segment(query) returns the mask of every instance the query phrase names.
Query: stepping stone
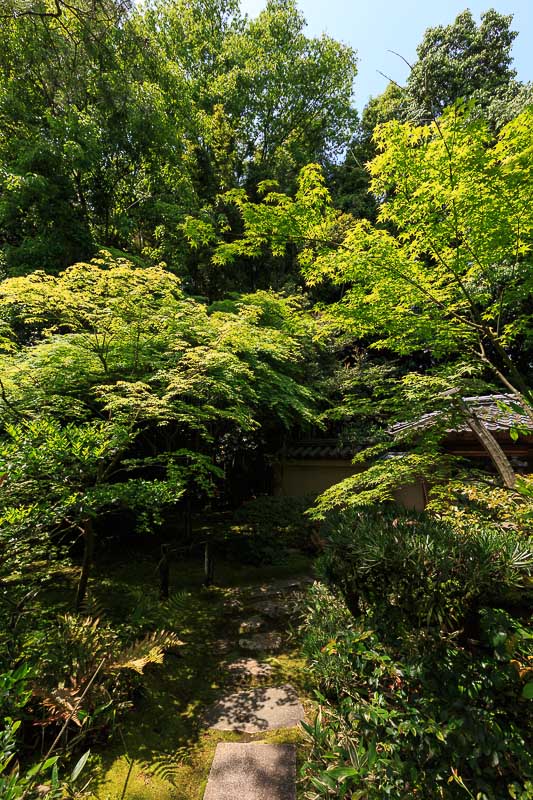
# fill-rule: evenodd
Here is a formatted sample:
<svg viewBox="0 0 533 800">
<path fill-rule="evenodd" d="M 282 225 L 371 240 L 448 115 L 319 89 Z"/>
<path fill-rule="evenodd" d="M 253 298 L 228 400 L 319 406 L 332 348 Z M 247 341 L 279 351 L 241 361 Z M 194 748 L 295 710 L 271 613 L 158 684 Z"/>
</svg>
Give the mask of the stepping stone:
<svg viewBox="0 0 533 800">
<path fill-rule="evenodd" d="M 257 632 L 263 627 L 265 622 L 263 618 L 259 616 L 254 616 L 247 620 L 242 622 L 239 628 L 239 634 L 245 635 L 251 633 Z"/>
<path fill-rule="evenodd" d="M 296 757 L 294 745 L 281 745 L 225 743 L 218 743 L 203 800 L 269 800 L 296 800 Z"/>
<path fill-rule="evenodd" d="M 291 611 L 287 607 L 287 603 L 283 601 L 277 602 L 273 600 L 265 600 L 258 602 L 254 605 L 254 609 L 267 616 L 274 619 L 286 615 Z"/>
<path fill-rule="evenodd" d="M 272 583 L 247 587 L 251 598 L 270 597 L 280 596 L 282 594 L 290 592 L 295 592 L 301 589 L 303 584 L 309 584 L 314 582 L 313 578 L 308 576 L 304 576 L 296 579 L 281 579 L 270 582 Z"/>
<path fill-rule="evenodd" d="M 243 605 L 241 601 L 237 598 L 231 598 L 233 599 L 226 600 L 224 604 L 224 608 L 227 613 L 232 613 L 241 612 L 243 609 Z"/>
<path fill-rule="evenodd" d="M 279 633 L 271 632 L 265 633 L 258 633 L 247 638 L 243 638 L 239 639 L 239 645 L 243 650 L 260 651 L 276 651 L 280 649 L 282 642 L 282 638 Z"/>
<path fill-rule="evenodd" d="M 224 639 L 220 639 L 213 642 L 213 650 L 218 653 L 223 654 L 231 651 L 234 647 L 234 643 L 229 640 Z"/>
<path fill-rule="evenodd" d="M 205 719 L 210 728 L 228 731 L 237 731 L 247 733 L 255 733 L 282 728 L 288 728 L 296 726 L 304 719 L 304 712 L 294 688 L 289 685 L 279 687 L 254 688 L 226 695 L 207 712 Z"/>
<path fill-rule="evenodd" d="M 280 597 L 284 593 L 280 590 L 268 585 L 264 586 L 252 587 L 249 595 L 251 599 L 257 599 L 273 597 Z"/>
<path fill-rule="evenodd" d="M 269 677 L 272 673 L 272 667 L 268 664 L 252 658 L 242 658 L 230 663 L 226 665 L 226 669 L 236 678 L 242 679 L 247 678 L 264 678 Z"/>
</svg>

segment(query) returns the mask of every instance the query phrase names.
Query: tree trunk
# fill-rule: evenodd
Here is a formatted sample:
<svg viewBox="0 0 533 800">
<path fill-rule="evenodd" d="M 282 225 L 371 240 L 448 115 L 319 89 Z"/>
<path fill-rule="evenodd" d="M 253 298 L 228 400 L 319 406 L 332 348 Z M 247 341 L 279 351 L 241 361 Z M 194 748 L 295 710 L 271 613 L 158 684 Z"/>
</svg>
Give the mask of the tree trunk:
<svg viewBox="0 0 533 800">
<path fill-rule="evenodd" d="M 168 556 L 168 545 L 161 545 L 161 559 L 158 566 L 160 583 L 159 592 L 159 598 L 162 600 L 167 600 L 169 596 L 170 563 Z"/>
<path fill-rule="evenodd" d="M 204 557 L 204 585 L 207 587 L 212 585 L 214 580 L 214 561 L 209 542 L 206 542 L 205 546 Z"/>
<path fill-rule="evenodd" d="M 80 577 L 78 583 L 76 599 L 76 611 L 80 610 L 86 595 L 88 580 L 93 560 L 94 553 L 95 537 L 92 519 L 88 518 L 82 522 L 84 541 L 84 551 Z"/>
<path fill-rule="evenodd" d="M 475 414 L 467 411 L 466 421 L 490 457 L 504 484 L 508 488 L 513 488 L 516 480 L 516 475 L 508 459 L 500 445 L 496 439 Z"/>
<path fill-rule="evenodd" d="M 185 534 L 187 539 L 190 539 L 192 536 L 192 512 L 190 494 L 188 493 L 186 498 L 185 521 Z"/>
</svg>

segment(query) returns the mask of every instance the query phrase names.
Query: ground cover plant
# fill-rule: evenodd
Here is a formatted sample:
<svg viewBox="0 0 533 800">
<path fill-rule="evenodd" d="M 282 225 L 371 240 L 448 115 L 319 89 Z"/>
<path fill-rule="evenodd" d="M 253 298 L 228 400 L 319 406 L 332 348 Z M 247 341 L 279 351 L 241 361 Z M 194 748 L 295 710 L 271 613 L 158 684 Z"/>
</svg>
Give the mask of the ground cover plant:
<svg viewBox="0 0 533 800">
<path fill-rule="evenodd" d="M 280 681 L 298 683 L 309 712 L 305 730 L 269 734 L 265 740 L 297 742 L 302 797 L 531 799 L 531 563 L 533 387 L 532 273 L 533 90 L 517 78 L 512 59 L 512 18 L 489 9 L 477 23 L 470 11 L 425 32 L 404 87 L 393 82 L 359 114 L 354 107 L 355 50 L 327 35 L 309 36 L 296 0 L 269 0 L 255 19 L 243 13 L 237 0 L 1 0 L 0 5 L 0 723 L 0 795 L 11 800 L 95 796 L 99 800 L 200 800 L 216 743 L 233 737 L 203 731 L 200 715 L 220 689 L 221 652 L 227 630 L 240 631 L 228 611 L 238 600 L 237 585 L 309 570 L 309 557 L 321 553 L 301 632 L 317 691 L 318 716 L 307 702 L 309 671 L 301 658 L 298 604 L 291 599 L 282 653 L 273 668 Z M 330 457 L 357 452 L 354 474 L 316 497 L 277 497 L 280 463 L 302 442 L 321 459 L 325 440 Z M 401 487 L 422 481 L 429 501 L 424 515 L 406 514 L 390 505 Z M 446 450 L 446 435 L 467 431 L 476 439 L 477 465 Z M 495 417 L 488 425 L 465 399 L 496 393 Z"/>
<path fill-rule="evenodd" d="M 137 548 L 116 547 L 97 561 L 84 616 L 70 614 L 65 587 L 75 588 L 75 570 L 57 570 L 54 582 L 29 601 L 17 628 L 19 654 L 24 656 L 26 666 L 17 674 L 7 673 L 2 680 L 2 713 L 22 722 L 6 755 L 20 759 L 21 774 L 47 744 L 74 707 L 78 688 L 88 685 L 84 675 L 93 676 L 95 668 L 109 655 L 63 733 L 58 765 L 57 790 L 59 797 L 80 756 L 90 750 L 89 760 L 70 790 L 75 793 L 89 782 L 85 796 L 100 798 L 129 796 L 143 790 L 158 798 L 201 799 L 217 741 L 234 740 L 236 735 L 205 731 L 201 724 L 202 712 L 218 697 L 224 685 L 223 666 L 232 653 L 217 649 L 216 643 L 227 635 L 232 624 L 225 601 L 236 599 L 241 584 L 257 583 L 309 571 L 308 559 L 295 553 L 281 566 L 257 567 L 221 559 L 217 560 L 217 587 L 205 588 L 202 551 L 177 559 L 172 565 L 169 599 L 161 602 L 156 579 L 158 548 L 154 546 L 151 555 L 137 542 Z M 302 660 L 294 643 L 272 661 L 278 681 L 305 686 Z M 52 763 L 34 780 L 33 795 L 22 780 L 12 798 L 40 796 L 38 787 L 49 784 Z M 300 740 L 299 731 L 273 732 L 265 737 L 271 742 Z M 11 759 L 8 780 L 12 780 L 14 763 Z M 59 580 L 65 588 L 58 592 Z M 87 614 L 98 614 L 98 621 Z"/>
<path fill-rule="evenodd" d="M 316 566 L 326 585 L 316 584 L 309 593 L 304 648 L 314 673 L 321 712 L 306 728 L 312 747 L 303 775 L 308 797 L 479 798 L 530 797 L 532 792 L 531 749 L 533 733 L 530 714 L 533 643 L 531 585 L 533 554 L 531 538 L 509 531 L 472 530 L 458 534 L 446 523 L 392 509 L 375 513 L 343 514 L 331 519 L 325 553 Z"/>
<path fill-rule="evenodd" d="M 32 693 L 14 718 L 6 708 L 6 771 L 15 769 L 18 757 L 12 747 L 16 731 L 21 757 L 45 750 L 60 732 L 60 747 L 70 753 L 115 731 L 115 718 L 130 704 L 141 683 L 140 676 L 148 665 L 160 663 L 165 653 L 181 644 L 178 633 L 167 630 L 160 613 L 141 630 L 130 607 L 131 620 L 113 626 L 87 601 L 95 555 L 110 545 L 113 521 L 120 521 L 123 540 L 152 535 L 182 499 L 206 506 L 231 472 L 230 461 L 258 428 L 313 419 L 317 393 L 296 375 L 300 347 L 302 369 L 307 373 L 306 355 L 314 348 L 305 319 L 295 301 L 269 292 L 234 298 L 226 309 L 214 309 L 183 294 L 178 278 L 163 268 L 143 268 L 103 251 L 98 259 L 74 266 L 54 278 L 38 272 L 4 281 L 1 288 L 2 346 L 0 476 L 0 539 L 4 556 L 0 569 L 2 584 L 2 668 L 8 682 L 19 667 L 28 666 L 27 679 L 20 690 Z M 194 546 L 194 536 L 179 528 L 169 542 L 175 548 Z M 55 585 L 61 598 L 58 606 L 35 600 Z M 65 569 L 78 576 L 76 591 L 62 581 Z"/>
</svg>

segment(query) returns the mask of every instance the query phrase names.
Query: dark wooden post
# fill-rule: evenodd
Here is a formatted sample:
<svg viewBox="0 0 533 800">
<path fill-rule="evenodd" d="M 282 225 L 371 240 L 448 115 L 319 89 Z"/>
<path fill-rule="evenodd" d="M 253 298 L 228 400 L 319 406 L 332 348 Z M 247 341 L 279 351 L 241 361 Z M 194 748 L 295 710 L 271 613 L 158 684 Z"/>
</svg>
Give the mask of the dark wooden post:
<svg viewBox="0 0 533 800">
<path fill-rule="evenodd" d="M 160 586 L 159 591 L 159 596 L 160 600 L 167 600 L 169 596 L 170 561 L 168 555 L 168 545 L 164 544 L 161 547 L 161 557 L 158 566 Z"/>
<path fill-rule="evenodd" d="M 209 541 L 205 542 L 204 557 L 204 585 L 209 586 L 213 584 L 214 578 L 214 559 L 212 553 L 211 547 Z"/>
<path fill-rule="evenodd" d="M 84 543 L 84 552 L 81 572 L 77 588 L 76 605 L 76 609 L 78 612 L 81 608 L 86 595 L 87 586 L 94 555 L 95 537 L 94 532 L 93 523 L 91 518 L 86 518 L 82 524 Z"/>
<path fill-rule="evenodd" d="M 189 541 L 192 536 L 192 516 L 191 501 L 189 493 L 187 494 L 186 502 L 185 517 L 185 533 L 186 537 Z"/>
</svg>

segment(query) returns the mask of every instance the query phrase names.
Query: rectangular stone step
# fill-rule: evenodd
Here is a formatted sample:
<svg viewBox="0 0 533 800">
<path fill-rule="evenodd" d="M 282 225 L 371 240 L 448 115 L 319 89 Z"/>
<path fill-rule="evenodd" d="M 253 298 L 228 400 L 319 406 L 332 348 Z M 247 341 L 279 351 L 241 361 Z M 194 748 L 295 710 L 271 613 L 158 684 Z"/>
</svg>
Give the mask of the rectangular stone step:
<svg viewBox="0 0 533 800">
<path fill-rule="evenodd" d="M 229 730 L 250 733 L 260 733 L 267 730 L 295 727 L 304 719 L 304 712 L 294 688 L 288 684 L 280 687 L 257 687 L 228 694 L 224 696 L 207 711 L 204 720 L 210 727 L 220 730 Z"/>
<path fill-rule="evenodd" d="M 248 743 L 218 743 L 203 800 L 296 800 L 296 754 L 294 745 L 275 745 Z"/>
</svg>

